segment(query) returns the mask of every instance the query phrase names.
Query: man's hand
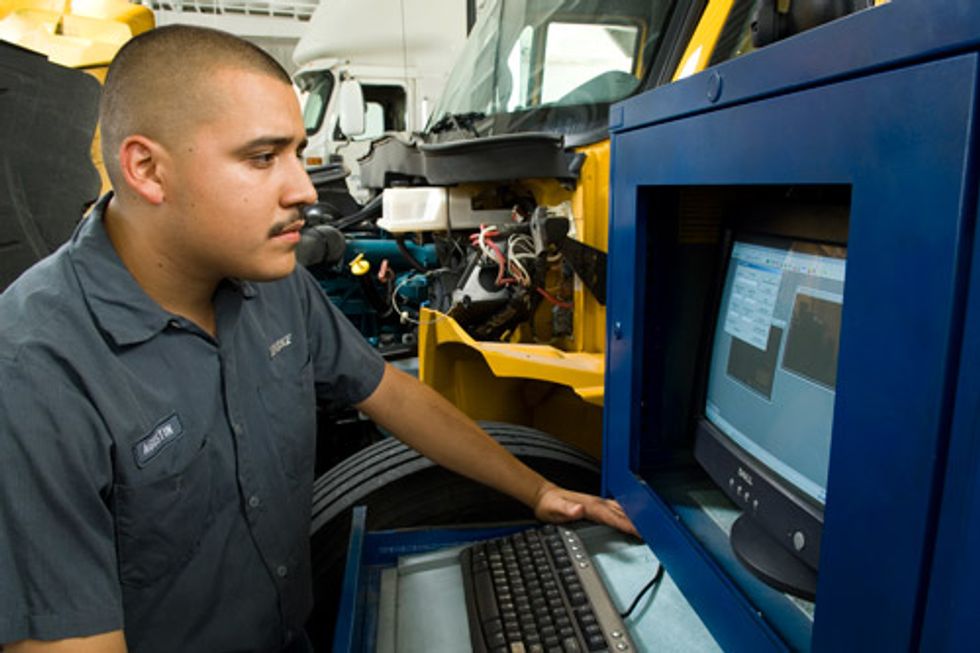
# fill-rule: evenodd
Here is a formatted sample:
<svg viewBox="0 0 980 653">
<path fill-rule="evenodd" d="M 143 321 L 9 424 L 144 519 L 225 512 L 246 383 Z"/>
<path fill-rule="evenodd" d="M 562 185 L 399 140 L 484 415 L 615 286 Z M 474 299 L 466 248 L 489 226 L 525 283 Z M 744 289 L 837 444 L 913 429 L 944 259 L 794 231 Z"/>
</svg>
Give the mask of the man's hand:
<svg viewBox="0 0 980 653">
<path fill-rule="evenodd" d="M 610 499 L 603 499 L 597 496 L 566 490 L 547 482 L 538 493 L 534 506 L 536 517 L 543 521 L 557 523 L 587 519 L 610 526 L 628 534 L 640 536 L 618 502 Z"/>
</svg>

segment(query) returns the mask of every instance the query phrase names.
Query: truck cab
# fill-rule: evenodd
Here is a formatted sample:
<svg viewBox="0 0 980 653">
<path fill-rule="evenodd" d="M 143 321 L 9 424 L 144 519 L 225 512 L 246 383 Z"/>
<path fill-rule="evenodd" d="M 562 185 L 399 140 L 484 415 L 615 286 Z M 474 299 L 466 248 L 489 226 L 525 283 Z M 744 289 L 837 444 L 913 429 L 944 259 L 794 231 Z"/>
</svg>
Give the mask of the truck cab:
<svg viewBox="0 0 980 653">
<path fill-rule="evenodd" d="M 305 163 L 310 168 L 340 163 L 349 171 L 348 186 L 353 196 L 362 202 L 367 201 L 371 194 L 360 185 L 357 160 L 368 151 L 370 141 L 389 132 L 405 136 L 421 130 L 444 83 L 449 67 L 466 36 L 467 21 L 464 3 L 445 0 L 435 3 L 405 2 L 401 12 L 391 10 L 390 4 L 375 0 L 357 3 L 327 0 L 319 5 L 292 56 L 298 68 L 293 77 L 302 99 L 305 125 L 309 141 L 305 153 Z"/>
</svg>

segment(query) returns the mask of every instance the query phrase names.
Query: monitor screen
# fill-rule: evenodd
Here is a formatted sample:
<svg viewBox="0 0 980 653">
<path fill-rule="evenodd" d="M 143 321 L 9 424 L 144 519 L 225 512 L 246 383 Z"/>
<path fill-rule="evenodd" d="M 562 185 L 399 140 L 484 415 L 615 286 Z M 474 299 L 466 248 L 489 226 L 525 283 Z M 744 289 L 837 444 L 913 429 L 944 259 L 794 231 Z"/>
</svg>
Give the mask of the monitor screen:
<svg viewBox="0 0 980 653">
<path fill-rule="evenodd" d="M 825 501 L 836 382 L 836 375 L 846 262 L 846 246 L 787 238 L 743 235 L 735 236 L 722 291 L 708 370 L 705 418 L 736 445 L 807 497 L 822 505 Z"/>
</svg>

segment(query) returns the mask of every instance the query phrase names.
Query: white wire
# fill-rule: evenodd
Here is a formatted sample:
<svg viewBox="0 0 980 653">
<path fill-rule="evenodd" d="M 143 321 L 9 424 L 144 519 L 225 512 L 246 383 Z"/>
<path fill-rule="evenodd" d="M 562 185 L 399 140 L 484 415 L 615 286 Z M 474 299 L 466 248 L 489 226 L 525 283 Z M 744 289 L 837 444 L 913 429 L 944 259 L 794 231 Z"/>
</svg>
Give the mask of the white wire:
<svg viewBox="0 0 980 653">
<path fill-rule="evenodd" d="M 392 305 L 402 321 L 414 324 L 418 326 L 429 325 L 435 324 L 447 317 L 440 313 L 436 319 L 423 322 L 417 319 L 411 317 L 407 310 L 404 310 L 399 306 L 397 297 L 402 287 L 417 277 L 422 276 L 427 279 L 432 273 L 443 271 L 444 267 L 439 269 L 430 271 L 424 274 L 420 273 L 415 273 L 409 276 L 407 276 L 394 287 L 391 297 Z"/>
<path fill-rule="evenodd" d="M 478 237 L 478 247 L 483 255 L 485 257 L 494 263 L 498 263 L 498 259 L 496 257 L 496 252 L 486 243 L 486 235 L 495 228 L 491 225 L 481 225 Z"/>
<path fill-rule="evenodd" d="M 524 234 L 513 234 L 508 238 L 507 247 L 508 268 L 521 285 L 528 287 L 532 284 L 531 276 L 527 269 L 522 262 L 522 260 L 533 260 L 537 257 L 533 252 L 533 240 L 528 236 Z M 516 251 L 521 247 L 525 251 Z"/>
</svg>

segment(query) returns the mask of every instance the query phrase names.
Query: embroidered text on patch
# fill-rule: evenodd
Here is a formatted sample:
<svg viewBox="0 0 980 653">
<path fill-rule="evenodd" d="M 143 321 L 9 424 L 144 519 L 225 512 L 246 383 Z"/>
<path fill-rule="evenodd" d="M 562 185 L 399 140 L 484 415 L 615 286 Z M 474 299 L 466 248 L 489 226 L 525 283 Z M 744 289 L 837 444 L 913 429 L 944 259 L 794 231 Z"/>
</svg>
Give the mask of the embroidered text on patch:
<svg viewBox="0 0 980 653">
<path fill-rule="evenodd" d="M 271 344 L 269 350 L 270 358 L 274 358 L 278 354 L 285 348 L 291 344 L 292 333 L 288 333 Z"/>
<path fill-rule="evenodd" d="M 137 465 L 142 468 L 151 460 L 159 454 L 162 449 L 179 438 L 183 433 L 183 427 L 178 417 L 175 413 L 153 429 L 150 433 L 135 444 L 133 448 L 134 457 Z"/>
</svg>

